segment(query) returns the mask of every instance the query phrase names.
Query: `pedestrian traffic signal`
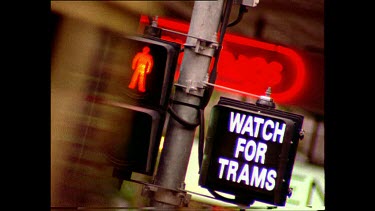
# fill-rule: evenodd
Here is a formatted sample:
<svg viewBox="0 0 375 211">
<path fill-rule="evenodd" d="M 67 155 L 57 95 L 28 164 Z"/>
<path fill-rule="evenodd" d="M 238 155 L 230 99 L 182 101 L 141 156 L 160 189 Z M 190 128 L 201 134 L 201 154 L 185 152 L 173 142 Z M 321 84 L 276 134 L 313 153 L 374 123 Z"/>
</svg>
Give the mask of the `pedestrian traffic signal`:
<svg viewBox="0 0 375 211">
<path fill-rule="evenodd" d="M 165 41 L 155 37 L 126 36 L 121 39 L 120 43 L 126 48 L 127 52 L 123 62 L 123 71 L 120 76 L 121 80 L 119 84 L 126 100 L 130 103 L 146 107 L 157 108 L 159 107 L 166 108 L 172 88 L 177 61 L 180 51 L 180 44 L 172 42 Z"/>
<path fill-rule="evenodd" d="M 303 116 L 278 110 L 271 107 L 266 107 L 222 97 L 221 97 L 218 104 L 212 107 L 201 170 L 199 181 L 199 185 L 211 191 L 219 191 L 236 196 L 233 202 L 243 205 L 249 205 L 255 200 L 276 205 L 284 206 L 286 202 L 286 198 L 291 192 L 289 185 L 300 135 L 303 120 Z"/>
<path fill-rule="evenodd" d="M 107 49 L 104 54 L 104 67 L 111 72 L 112 77 L 109 81 L 107 90 L 108 94 L 106 104 L 116 108 L 114 112 L 118 115 L 118 122 L 120 129 L 112 139 L 107 141 L 106 154 L 108 158 L 114 166 L 114 172 L 115 176 L 123 179 L 129 178 L 129 172 L 136 172 L 149 175 L 153 174 L 167 111 L 168 103 L 173 86 L 175 69 L 180 51 L 181 44 L 165 41 L 155 37 L 137 36 L 125 36 L 111 32 L 106 32 L 107 37 L 106 41 Z"/>
</svg>

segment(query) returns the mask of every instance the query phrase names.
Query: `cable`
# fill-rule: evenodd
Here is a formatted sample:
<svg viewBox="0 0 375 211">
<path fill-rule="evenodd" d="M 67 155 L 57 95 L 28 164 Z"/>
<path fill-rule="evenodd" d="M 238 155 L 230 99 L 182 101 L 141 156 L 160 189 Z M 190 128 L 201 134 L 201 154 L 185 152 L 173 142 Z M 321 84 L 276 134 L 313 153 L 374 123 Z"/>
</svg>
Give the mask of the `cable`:
<svg viewBox="0 0 375 211">
<path fill-rule="evenodd" d="M 216 80 L 217 72 L 217 67 L 219 58 L 226 29 L 226 26 L 229 19 L 231 7 L 233 2 L 233 0 L 227 0 L 226 5 L 224 11 L 224 19 L 223 17 L 220 33 L 218 48 L 219 49 L 216 53 L 215 57 L 214 66 L 212 70 L 209 78 L 209 82 L 213 84 Z M 205 91 L 202 98 L 200 105 L 201 111 L 201 117 L 200 123 L 203 124 L 203 128 L 201 124 L 200 128 L 198 148 L 199 171 L 200 173 L 201 165 L 203 160 L 204 142 L 204 109 L 207 105 L 210 99 L 214 89 L 214 86 L 209 86 Z"/>
<path fill-rule="evenodd" d="M 223 41 L 226 30 L 227 25 L 229 18 L 231 9 L 233 2 L 233 0 L 227 0 L 226 5 L 224 11 L 224 15 L 221 26 L 219 39 L 218 46 L 218 50 L 215 55 L 214 65 L 209 77 L 209 82 L 211 83 L 215 83 L 217 75 L 217 68 Z M 215 87 L 210 87 L 205 90 L 204 95 L 201 102 L 201 107 L 204 108 L 206 107 L 213 92 L 214 88 Z"/>
<path fill-rule="evenodd" d="M 227 198 L 217 193 L 213 190 L 212 189 L 208 189 L 208 190 L 215 198 L 220 200 L 223 201 L 231 203 L 235 203 L 234 199 Z"/>
<path fill-rule="evenodd" d="M 178 115 L 172 108 L 171 106 L 168 106 L 168 111 L 174 119 L 182 125 L 188 128 L 189 129 L 193 129 L 199 125 L 200 123 L 200 122 L 199 119 L 197 123 L 192 123 L 188 122 L 180 117 Z M 193 106 L 185 104 L 188 106 L 193 107 Z M 200 110 L 201 109 L 198 109 L 198 114 Z M 198 115 L 200 115 L 199 113 Z"/>
<path fill-rule="evenodd" d="M 243 16 L 244 13 L 248 12 L 247 6 L 243 5 L 240 5 L 239 10 L 239 12 L 236 20 L 227 25 L 227 27 L 231 27 L 237 24 L 242 20 Z"/>
<path fill-rule="evenodd" d="M 205 91 L 201 103 L 201 109 L 199 110 L 200 116 L 200 127 L 199 136 L 198 151 L 199 173 L 201 172 L 201 168 L 203 159 L 204 149 L 204 121 L 204 109 L 208 103 L 211 96 L 213 92 L 214 86 L 209 86 Z M 214 66 L 211 72 L 209 79 L 209 84 L 214 84 L 216 80 L 217 74 L 217 68 L 220 54 L 225 33 L 229 18 L 231 9 L 234 0 L 227 0 L 226 5 L 224 11 L 224 16 L 221 27 L 219 41 L 218 49 L 219 49 L 216 53 L 215 57 Z M 251 199 L 244 201 L 244 198 L 237 198 L 233 199 L 227 198 L 219 194 L 211 189 L 207 189 L 215 198 L 224 201 L 231 203 L 237 204 L 238 202 L 243 203 L 243 202 L 251 204 L 255 201 Z M 241 16 L 244 11 L 240 9 Z M 235 23 L 231 23 L 230 25 L 237 24 Z M 241 19 L 243 17 L 238 17 Z"/>
<path fill-rule="evenodd" d="M 243 197 L 239 197 L 235 196 L 235 199 L 227 198 L 223 196 L 211 189 L 207 189 L 215 198 L 225 202 L 236 204 L 240 203 L 241 204 L 247 206 L 249 206 L 254 203 L 254 199 L 247 199 Z"/>
<path fill-rule="evenodd" d="M 204 110 L 202 109 L 200 109 L 200 124 L 201 122 L 199 129 L 199 134 L 198 149 L 198 153 L 199 171 L 199 175 L 201 172 L 201 166 L 203 161 L 204 141 L 205 124 L 204 115 Z"/>
<path fill-rule="evenodd" d="M 199 174 L 201 170 L 202 160 L 203 162 L 204 140 L 204 109 L 207 105 L 210 99 L 214 89 L 214 86 L 209 86 L 205 91 L 202 98 L 200 105 L 201 109 L 200 114 L 200 124 L 201 122 L 200 129 L 198 147 L 198 154 L 199 170 Z M 217 67 L 220 54 L 222 46 L 223 39 L 225 34 L 227 22 L 228 22 L 231 8 L 233 1 L 234 0 L 227 0 L 224 11 L 224 18 L 223 18 L 221 27 L 219 40 L 218 47 L 219 50 L 216 52 L 214 64 L 213 68 L 210 75 L 209 80 L 210 83 L 214 83 L 216 81 L 217 73 Z"/>
</svg>

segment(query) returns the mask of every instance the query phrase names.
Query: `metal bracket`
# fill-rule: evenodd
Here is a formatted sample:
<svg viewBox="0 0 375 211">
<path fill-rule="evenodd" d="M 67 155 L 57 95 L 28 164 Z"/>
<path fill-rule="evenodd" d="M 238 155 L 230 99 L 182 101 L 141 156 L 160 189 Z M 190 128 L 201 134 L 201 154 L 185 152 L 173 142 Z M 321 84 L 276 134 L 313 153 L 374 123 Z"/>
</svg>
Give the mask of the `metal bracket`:
<svg viewBox="0 0 375 211">
<path fill-rule="evenodd" d="M 174 84 L 175 86 L 180 88 L 185 89 L 185 92 L 199 97 L 203 97 L 204 93 L 204 90 L 206 86 L 202 81 L 197 81 L 187 80 L 185 81 L 187 85 L 178 84 Z"/>
<path fill-rule="evenodd" d="M 193 38 L 197 40 L 195 44 L 195 45 L 185 43 L 184 46 L 186 48 L 194 48 L 194 52 L 203 55 L 211 57 L 213 57 L 215 53 L 215 51 L 219 49 L 219 45 L 218 42 L 214 41 L 213 40 L 216 40 L 216 33 L 212 38 L 214 39 L 212 40 L 207 40 L 191 35 L 190 35 L 172 30 L 171 30 L 164 28 L 159 28 L 161 29 L 164 31 L 165 31 L 181 35 L 185 36 L 189 38 Z"/>
<path fill-rule="evenodd" d="M 255 7 L 256 7 L 259 2 L 259 0 L 242 0 L 242 3 L 241 4 L 246 6 Z"/>
<path fill-rule="evenodd" d="M 163 187 L 149 184 L 150 185 L 145 185 L 143 186 L 141 195 L 147 197 L 151 198 L 156 201 L 176 206 L 183 207 L 187 207 L 190 201 L 191 197 L 191 195 L 186 192 L 187 191 L 168 189 L 164 188 Z"/>
<path fill-rule="evenodd" d="M 219 47 L 218 43 L 216 42 L 196 38 L 197 40 L 195 44 L 196 45 L 186 44 L 185 42 L 184 46 L 190 48 L 194 48 L 194 52 L 199 54 L 207 56 L 212 57 L 214 56 L 215 52 Z"/>
</svg>

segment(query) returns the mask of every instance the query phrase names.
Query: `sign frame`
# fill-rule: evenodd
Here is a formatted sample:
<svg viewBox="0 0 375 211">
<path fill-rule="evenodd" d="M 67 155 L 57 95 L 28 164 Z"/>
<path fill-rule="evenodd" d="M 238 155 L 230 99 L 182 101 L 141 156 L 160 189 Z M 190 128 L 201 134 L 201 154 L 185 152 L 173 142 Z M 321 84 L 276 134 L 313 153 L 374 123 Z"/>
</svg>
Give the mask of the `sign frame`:
<svg viewBox="0 0 375 211">
<path fill-rule="evenodd" d="M 218 104 L 213 107 L 211 111 L 210 122 L 206 139 L 203 158 L 199 180 L 199 185 L 212 191 L 218 191 L 236 196 L 237 202 L 242 204 L 246 197 L 250 201 L 255 200 L 281 206 L 285 205 L 287 196 L 291 196 L 289 186 L 301 131 L 304 116 L 274 109 L 257 106 L 257 105 L 223 97 L 221 97 Z M 230 111 L 238 112 L 242 114 L 246 114 L 280 121 L 285 123 L 286 127 L 282 142 L 281 144 L 269 140 L 266 143 L 271 153 L 265 155 L 265 163 L 261 164 L 251 161 L 246 161 L 241 157 L 236 158 L 232 157 L 228 158 L 231 153 L 233 157 L 235 145 L 237 135 L 225 130 L 228 126 L 223 122 L 228 122 Z M 263 170 L 271 166 L 275 170 L 277 175 L 274 182 L 275 184 L 273 189 L 269 191 L 261 188 L 244 184 L 243 181 L 237 182 L 230 181 L 224 178 L 223 173 L 223 165 L 218 165 L 218 159 L 226 156 L 229 160 L 233 160 L 238 163 L 240 167 L 245 164 L 255 168 L 256 167 Z M 258 145 L 261 141 L 254 137 L 254 143 L 255 141 Z"/>
</svg>

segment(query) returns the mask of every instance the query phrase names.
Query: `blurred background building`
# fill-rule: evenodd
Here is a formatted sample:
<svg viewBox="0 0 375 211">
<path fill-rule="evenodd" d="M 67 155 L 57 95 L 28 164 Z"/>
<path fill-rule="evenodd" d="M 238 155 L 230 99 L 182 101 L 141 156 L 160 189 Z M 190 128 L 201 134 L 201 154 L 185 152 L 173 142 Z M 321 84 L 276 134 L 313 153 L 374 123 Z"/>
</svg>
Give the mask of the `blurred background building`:
<svg viewBox="0 0 375 211">
<path fill-rule="evenodd" d="M 105 64 L 101 59 L 106 46 L 102 28 L 123 34 L 138 33 L 141 15 L 166 17 L 184 22 L 190 22 L 194 1 L 51 1 L 50 25 L 51 29 L 51 207 L 147 207 L 148 199 L 140 196 L 141 186 L 125 181 L 121 183 L 112 176 L 112 167 L 105 158 L 103 151 L 107 140 L 120 136 L 123 124 L 118 110 L 93 103 L 92 96 L 107 95 L 106 91 L 116 73 L 107 72 Z M 292 1 L 274 0 L 260 0 L 259 4 L 245 13 L 242 21 L 235 26 L 227 29 L 227 33 L 230 33 L 288 47 L 302 53 L 309 74 L 314 75 L 305 82 L 310 84 L 304 98 L 292 104 L 279 104 L 279 109 L 304 115 L 305 138 L 300 141 L 291 185 L 294 189 L 293 195 L 288 201 L 288 206 L 305 207 L 324 207 L 324 147 L 325 143 L 324 130 L 324 1 L 296 0 Z M 194 195 L 190 206 L 210 209 L 217 206 L 225 207 L 230 205 L 198 195 L 210 195 L 198 186 L 197 151 L 194 144 L 187 174 L 186 189 L 200 194 Z M 251 102 L 255 100 L 238 94 L 215 91 L 205 111 L 205 117 L 209 116 L 211 107 L 216 104 L 220 95 Z M 238 5 L 233 5 L 231 20 L 236 19 Z M 149 180 L 148 176 L 138 175 L 142 179 Z M 255 205 L 264 206 L 260 203 Z"/>
</svg>

